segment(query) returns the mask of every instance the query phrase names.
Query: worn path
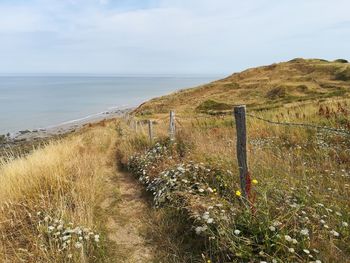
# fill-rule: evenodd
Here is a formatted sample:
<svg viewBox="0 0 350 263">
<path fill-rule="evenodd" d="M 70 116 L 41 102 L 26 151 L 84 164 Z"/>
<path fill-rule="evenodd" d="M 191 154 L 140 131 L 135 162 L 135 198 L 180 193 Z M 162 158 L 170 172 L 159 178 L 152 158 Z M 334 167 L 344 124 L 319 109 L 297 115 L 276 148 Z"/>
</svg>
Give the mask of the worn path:
<svg viewBox="0 0 350 263">
<path fill-rule="evenodd" d="M 112 262 L 145 263 L 149 263 L 154 262 L 153 257 L 156 250 L 154 244 L 145 237 L 144 230 L 145 230 L 150 207 L 143 195 L 143 189 L 135 179 L 129 174 L 122 172 L 118 172 L 115 181 L 110 183 L 118 188 L 119 192 L 116 194 L 104 200 L 101 206 L 107 215 L 106 222 L 106 228 L 108 235 L 109 243 L 113 244 L 113 247 L 117 250 L 115 258 Z"/>
</svg>

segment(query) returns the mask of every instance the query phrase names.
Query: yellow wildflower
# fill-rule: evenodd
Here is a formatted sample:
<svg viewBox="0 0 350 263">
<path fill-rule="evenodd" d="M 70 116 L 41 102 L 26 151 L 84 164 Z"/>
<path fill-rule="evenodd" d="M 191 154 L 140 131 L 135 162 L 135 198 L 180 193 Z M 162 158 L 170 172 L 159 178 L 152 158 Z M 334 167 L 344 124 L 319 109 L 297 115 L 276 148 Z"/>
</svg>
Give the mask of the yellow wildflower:
<svg viewBox="0 0 350 263">
<path fill-rule="evenodd" d="M 255 179 L 253 179 L 252 182 L 254 184 L 258 184 L 258 181 Z"/>
<path fill-rule="evenodd" d="M 238 190 L 235 192 L 236 196 L 240 197 L 241 196 L 241 192 Z"/>
</svg>

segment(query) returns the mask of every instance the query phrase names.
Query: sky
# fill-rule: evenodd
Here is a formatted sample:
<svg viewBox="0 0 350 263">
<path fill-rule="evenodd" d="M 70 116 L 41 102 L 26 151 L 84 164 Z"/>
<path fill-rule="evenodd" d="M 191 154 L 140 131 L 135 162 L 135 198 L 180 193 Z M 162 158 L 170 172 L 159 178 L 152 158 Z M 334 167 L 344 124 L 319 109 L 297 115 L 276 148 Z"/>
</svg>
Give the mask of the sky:
<svg viewBox="0 0 350 263">
<path fill-rule="evenodd" d="M 0 74 L 228 74 L 248 68 L 292 59 L 297 57 L 332 59 L 342 58 L 350 59 L 350 0 L 344 0 L 164 0 L 0 0 Z"/>
</svg>

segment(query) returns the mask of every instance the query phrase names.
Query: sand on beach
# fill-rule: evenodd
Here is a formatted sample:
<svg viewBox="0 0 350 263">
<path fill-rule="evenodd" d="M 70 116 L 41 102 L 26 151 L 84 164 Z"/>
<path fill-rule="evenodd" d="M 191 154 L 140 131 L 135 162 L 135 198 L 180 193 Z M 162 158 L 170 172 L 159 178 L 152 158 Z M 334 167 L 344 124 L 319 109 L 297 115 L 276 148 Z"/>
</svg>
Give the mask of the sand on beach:
<svg viewBox="0 0 350 263">
<path fill-rule="evenodd" d="M 109 111 L 97 114 L 92 115 L 79 119 L 65 122 L 57 125 L 53 125 L 45 128 L 41 128 L 33 130 L 29 130 L 19 131 L 11 135 L 8 142 L 24 141 L 28 141 L 40 138 L 47 138 L 58 135 L 62 135 L 79 129 L 85 125 L 91 123 L 95 123 L 101 121 L 115 118 L 120 117 L 130 112 L 134 108 L 129 108 L 127 109 L 118 109 L 113 111 Z"/>
</svg>

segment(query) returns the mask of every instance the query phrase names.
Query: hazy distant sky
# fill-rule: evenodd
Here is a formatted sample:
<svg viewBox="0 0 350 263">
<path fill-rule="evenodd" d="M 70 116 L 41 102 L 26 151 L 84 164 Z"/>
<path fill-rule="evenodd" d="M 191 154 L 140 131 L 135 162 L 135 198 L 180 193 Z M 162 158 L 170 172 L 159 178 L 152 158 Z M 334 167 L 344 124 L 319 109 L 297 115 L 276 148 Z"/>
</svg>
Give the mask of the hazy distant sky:
<svg viewBox="0 0 350 263">
<path fill-rule="evenodd" d="M 343 58 L 350 59 L 350 0 L 152 0 L 0 0 L 0 73 L 109 73 L 126 74 L 191 73 L 230 73 L 254 66 L 287 60 L 297 57 L 313 57 L 329 59 Z"/>
</svg>

